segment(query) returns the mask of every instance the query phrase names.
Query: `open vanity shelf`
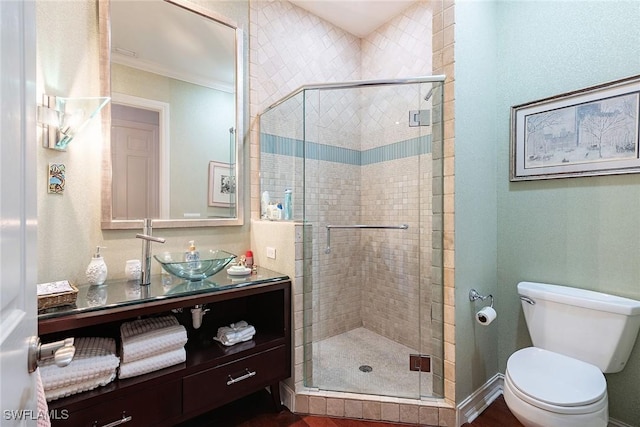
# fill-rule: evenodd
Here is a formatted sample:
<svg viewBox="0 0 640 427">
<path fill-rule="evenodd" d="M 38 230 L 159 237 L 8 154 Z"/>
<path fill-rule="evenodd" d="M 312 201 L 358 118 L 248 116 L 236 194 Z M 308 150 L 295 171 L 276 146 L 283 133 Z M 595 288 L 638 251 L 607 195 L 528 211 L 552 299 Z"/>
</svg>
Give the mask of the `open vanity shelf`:
<svg viewBox="0 0 640 427">
<path fill-rule="evenodd" d="M 257 273 L 240 280 L 227 277 L 224 271 L 211 278 L 218 285 L 204 289 L 192 286 L 167 295 L 167 289 L 176 290 L 160 277 L 154 277 L 146 295 L 135 296 L 135 292 L 124 293 L 124 287 L 131 286 L 130 282 L 106 282 L 108 297 L 103 305 L 90 307 L 86 303 L 90 286 L 79 285 L 77 306 L 51 310 L 39 316 L 39 332 L 43 343 L 68 337 L 95 336 L 113 337 L 119 342 L 119 328 L 122 322 L 146 316 L 174 314 L 187 330 L 186 362 L 157 371 L 127 379 L 117 379 L 103 387 L 49 402 L 49 409 L 58 415 L 58 419 L 52 419 L 53 426 L 111 426 L 120 425 L 143 426 L 173 426 L 234 400 L 269 386 L 276 406 L 280 407 L 279 382 L 289 377 L 291 369 L 291 336 L 290 329 L 291 285 L 288 277 L 265 269 L 258 269 Z M 256 327 L 256 333 L 250 341 L 227 347 L 213 340 L 218 328 L 239 321 L 244 320 Z M 204 316 L 201 328 L 193 329 L 190 310 L 198 303 L 209 310 Z"/>
</svg>

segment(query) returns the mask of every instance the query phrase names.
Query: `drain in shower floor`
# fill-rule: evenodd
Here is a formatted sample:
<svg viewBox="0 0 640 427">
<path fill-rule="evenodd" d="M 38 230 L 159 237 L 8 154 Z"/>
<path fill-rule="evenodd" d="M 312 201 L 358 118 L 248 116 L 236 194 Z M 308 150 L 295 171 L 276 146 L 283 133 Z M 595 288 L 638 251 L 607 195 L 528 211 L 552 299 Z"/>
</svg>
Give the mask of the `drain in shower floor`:
<svg viewBox="0 0 640 427">
<path fill-rule="evenodd" d="M 367 373 L 372 372 L 373 368 L 371 366 L 367 365 L 361 365 L 359 368 L 360 371 Z"/>
</svg>

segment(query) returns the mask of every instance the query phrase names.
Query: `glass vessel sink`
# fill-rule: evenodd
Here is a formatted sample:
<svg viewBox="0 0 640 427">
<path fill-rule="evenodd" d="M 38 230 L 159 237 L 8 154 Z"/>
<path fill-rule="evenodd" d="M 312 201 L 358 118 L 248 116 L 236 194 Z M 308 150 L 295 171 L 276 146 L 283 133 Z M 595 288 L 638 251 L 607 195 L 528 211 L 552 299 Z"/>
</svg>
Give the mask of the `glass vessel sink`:
<svg viewBox="0 0 640 427">
<path fill-rule="evenodd" d="M 200 255 L 199 260 L 185 261 L 185 252 L 164 252 L 153 256 L 161 265 L 164 270 L 177 277 L 192 282 L 200 282 L 215 274 L 221 270 L 237 256 L 222 250 L 199 250 Z"/>
</svg>

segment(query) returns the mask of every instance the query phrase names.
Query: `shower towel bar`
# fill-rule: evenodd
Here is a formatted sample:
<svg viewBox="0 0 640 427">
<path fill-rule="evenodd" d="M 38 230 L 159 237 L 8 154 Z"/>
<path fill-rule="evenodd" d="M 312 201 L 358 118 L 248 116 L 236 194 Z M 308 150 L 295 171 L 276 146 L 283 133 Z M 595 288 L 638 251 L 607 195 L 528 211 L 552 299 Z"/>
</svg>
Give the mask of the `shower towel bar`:
<svg viewBox="0 0 640 427">
<path fill-rule="evenodd" d="M 369 225 L 356 224 L 352 225 L 327 225 L 327 246 L 324 253 L 328 254 L 331 252 L 330 233 L 332 228 L 339 229 L 404 229 L 408 229 L 408 224 L 396 225 Z"/>
</svg>

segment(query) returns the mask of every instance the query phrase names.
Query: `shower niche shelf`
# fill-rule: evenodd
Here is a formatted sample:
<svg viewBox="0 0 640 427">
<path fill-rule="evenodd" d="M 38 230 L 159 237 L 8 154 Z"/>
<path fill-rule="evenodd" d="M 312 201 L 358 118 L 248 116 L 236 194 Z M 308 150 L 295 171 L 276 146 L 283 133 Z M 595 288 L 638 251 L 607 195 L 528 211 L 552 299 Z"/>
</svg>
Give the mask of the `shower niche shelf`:
<svg viewBox="0 0 640 427">
<path fill-rule="evenodd" d="M 54 317 L 43 315 L 39 318 L 39 332 L 43 342 L 49 342 L 67 337 L 96 336 L 114 337 L 119 342 L 119 329 L 122 322 L 144 316 L 174 314 L 187 330 L 186 362 L 136 377 L 116 380 L 102 387 L 49 402 L 49 408 L 52 413 L 65 415 L 52 420 L 52 426 L 99 426 L 129 423 L 136 426 L 173 426 L 266 387 L 270 387 L 275 407 L 280 408 L 279 381 L 289 378 L 291 371 L 291 295 L 289 278 L 260 268 L 258 274 L 234 282 L 234 286 L 221 290 L 186 294 L 164 298 L 153 298 L 135 303 L 117 304 L 98 310 L 83 311 L 71 308 L 67 313 L 58 311 Z M 257 328 L 253 340 L 227 347 L 213 340 L 218 328 L 243 319 Z M 208 310 L 199 329 L 192 328 L 190 308 L 197 304 L 205 304 Z M 109 283 L 112 290 L 122 284 Z M 81 284 L 80 295 L 84 292 Z"/>
</svg>

